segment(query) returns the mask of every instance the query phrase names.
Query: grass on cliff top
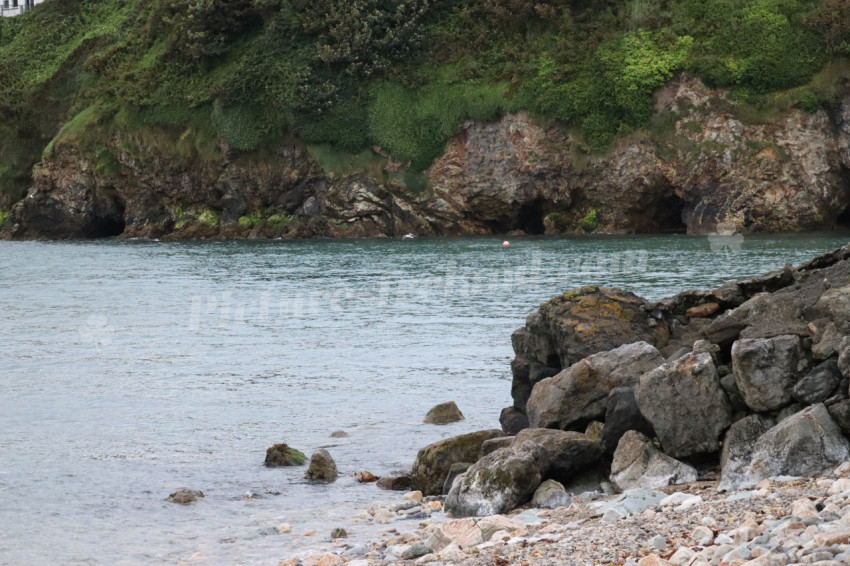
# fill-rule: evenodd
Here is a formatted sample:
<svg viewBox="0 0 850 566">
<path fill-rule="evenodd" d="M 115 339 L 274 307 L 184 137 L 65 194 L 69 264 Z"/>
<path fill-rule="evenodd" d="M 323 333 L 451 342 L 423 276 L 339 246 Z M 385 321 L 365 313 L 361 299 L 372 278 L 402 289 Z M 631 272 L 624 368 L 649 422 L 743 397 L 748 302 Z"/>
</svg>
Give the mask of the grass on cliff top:
<svg viewBox="0 0 850 566">
<path fill-rule="evenodd" d="M 247 153 L 293 137 L 355 157 L 375 145 L 416 172 L 428 166 L 464 120 L 490 121 L 509 111 L 528 110 L 539 120 L 560 123 L 579 132 L 586 151 L 603 150 L 617 137 L 648 126 L 653 111 L 651 94 L 679 71 L 688 71 L 712 86 L 730 88 L 738 105 L 759 109 L 792 105 L 812 111 L 827 103 L 842 80 L 850 46 L 850 0 L 572 0 L 49 0 L 21 17 L 0 19 L 0 206 L 22 192 L 32 166 L 59 131 L 66 140 L 101 147 L 112 128 L 135 132 L 157 130 L 167 149 L 199 158 L 217 158 L 219 141 Z"/>
</svg>

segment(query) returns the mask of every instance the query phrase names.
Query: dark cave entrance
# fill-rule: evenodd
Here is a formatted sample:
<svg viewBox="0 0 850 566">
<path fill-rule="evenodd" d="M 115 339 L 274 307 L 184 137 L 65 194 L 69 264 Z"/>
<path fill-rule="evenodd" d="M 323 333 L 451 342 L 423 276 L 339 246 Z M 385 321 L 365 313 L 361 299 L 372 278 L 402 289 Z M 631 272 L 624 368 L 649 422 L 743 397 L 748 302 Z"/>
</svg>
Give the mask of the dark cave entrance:
<svg viewBox="0 0 850 566">
<path fill-rule="evenodd" d="M 542 235 L 545 231 L 544 219 L 545 215 L 541 201 L 537 201 L 524 205 L 520 209 L 517 218 L 518 229 L 523 230 L 526 234 L 535 235 Z"/>
<path fill-rule="evenodd" d="M 840 213 L 836 219 L 836 224 L 838 228 L 846 229 L 850 229 L 850 205 Z"/>
<path fill-rule="evenodd" d="M 119 236 L 124 232 L 126 226 L 124 217 L 125 213 L 125 207 L 123 202 L 115 190 L 108 190 L 100 193 L 98 197 L 94 215 L 89 222 L 86 231 L 89 238 L 103 238 Z"/>
<path fill-rule="evenodd" d="M 684 210 L 686 204 L 684 200 L 674 194 L 659 201 L 656 207 L 655 221 L 656 225 L 655 231 L 667 234 L 679 234 L 687 232 L 687 227 L 683 219 Z"/>
</svg>

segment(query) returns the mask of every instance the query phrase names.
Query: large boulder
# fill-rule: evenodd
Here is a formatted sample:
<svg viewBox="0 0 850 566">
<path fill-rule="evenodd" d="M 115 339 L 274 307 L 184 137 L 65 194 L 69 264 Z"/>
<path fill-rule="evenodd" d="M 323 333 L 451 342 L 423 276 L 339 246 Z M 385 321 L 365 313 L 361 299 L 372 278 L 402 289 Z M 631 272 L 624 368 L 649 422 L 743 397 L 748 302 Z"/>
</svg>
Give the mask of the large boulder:
<svg viewBox="0 0 850 566">
<path fill-rule="evenodd" d="M 721 463 L 722 477 L 719 489 L 723 491 L 735 490 L 745 484 L 744 475 L 752 460 L 753 450 L 758 439 L 776 424 L 773 418 L 755 414 L 746 417 L 734 423 L 726 434 L 721 455 Z"/>
<path fill-rule="evenodd" d="M 765 478 L 782 475 L 799 476 L 815 476 L 828 473 L 839 464 L 850 459 L 850 443 L 843 437 L 840 429 L 830 416 L 824 404 L 816 404 L 787 418 L 761 436 L 753 447 L 752 460 L 745 472 L 747 482 L 753 484 Z"/>
<path fill-rule="evenodd" d="M 484 457 L 455 480 L 445 500 L 444 509 L 457 517 L 482 516 L 505 513 L 528 501 L 542 481 L 539 465 L 533 454 L 526 452 L 518 452 L 510 448 L 503 448 Z"/>
<path fill-rule="evenodd" d="M 807 364 L 800 337 L 796 335 L 782 335 L 770 338 L 742 339 L 735 342 L 732 348 L 732 365 L 736 383 L 743 396 L 745 403 L 753 410 L 759 412 L 775 411 L 789 404 L 792 399 L 792 390 L 798 378 L 806 368 Z"/>
<path fill-rule="evenodd" d="M 519 433 L 510 447 L 500 449 L 482 458 L 455 480 L 446 498 L 445 509 L 457 516 L 469 516 L 505 513 L 528 501 L 543 479 L 552 479 L 563 482 L 585 468 L 599 461 L 603 452 L 600 444 L 589 440 L 581 433 L 546 429 L 525 429 Z"/>
<path fill-rule="evenodd" d="M 584 287 L 564 293 L 542 304 L 538 312 L 529 316 L 525 328 L 514 334 L 513 343 L 516 354 L 529 360 L 552 366 L 558 364 L 564 369 L 588 356 L 642 340 L 658 347 L 665 346 L 668 335 L 666 327 L 649 318 L 643 310 L 644 300 L 632 293 L 614 288 Z"/>
<path fill-rule="evenodd" d="M 513 450 L 532 454 L 538 463 L 541 472 L 546 479 L 550 478 L 564 483 L 576 474 L 599 461 L 603 454 L 601 443 L 590 440 L 586 435 L 577 432 L 535 428 L 530 428 L 519 432 L 511 446 Z"/>
<path fill-rule="evenodd" d="M 607 405 L 602 433 L 602 442 L 606 452 L 611 453 L 615 451 L 620 439 L 627 431 L 632 430 L 640 432 L 650 437 L 655 436 L 651 424 L 647 421 L 638 408 L 633 387 L 622 386 L 612 389 L 607 400 Z"/>
<path fill-rule="evenodd" d="M 663 453 L 654 446 L 649 438 L 636 431 L 627 431 L 620 440 L 614 455 L 611 467 L 611 481 L 619 490 L 624 491 L 637 488 L 654 489 L 670 485 L 693 482 L 697 480 L 697 472 L 693 467 L 678 461 Z"/>
<path fill-rule="evenodd" d="M 506 435 L 501 431 L 496 429 L 491 429 L 457 436 L 442 440 L 422 448 L 418 453 L 411 473 L 414 487 L 419 490 L 425 495 L 440 495 L 447 476 L 452 465 L 456 463 L 469 462 L 476 462 L 482 455 L 481 449 L 484 441 Z"/>
<path fill-rule="evenodd" d="M 531 428 L 550 428 L 571 429 L 584 426 L 590 421 L 604 418 L 607 408 L 609 392 L 618 386 L 634 386 L 642 374 L 664 363 L 664 357 L 655 347 L 645 342 L 637 342 L 586 357 L 552 378 L 544 379 L 535 385 L 526 407 Z"/>
<path fill-rule="evenodd" d="M 715 452 L 720 448 L 720 436 L 732 424 L 732 407 L 722 387 L 710 353 L 691 353 L 642 375 L 635 389 L 635 398 L 641 413 L 649 421 L 659 438 L 666 453 L 675 458 L 689 457 L 697 454 Z"/>
<path fill-rule="evenodd" d="M 528 428 L 529 424 L 527 415 L 522 411 L 513 406 L 505 408 L 501 410 L 499 421 L 503 431 L 509 435 L 514 435 L 524 428 Z"/>
<path fill-rule="evenodd" d="M 808 405 L 825 401 L 831 397 L 833 393 L 838 387 L 842 376 L 839 370 L 836 358 L 831 358 L 818 365 L 814 368 L 794 385 L 792 392 L 793 398 L 802 403 Z"/>
</svg>

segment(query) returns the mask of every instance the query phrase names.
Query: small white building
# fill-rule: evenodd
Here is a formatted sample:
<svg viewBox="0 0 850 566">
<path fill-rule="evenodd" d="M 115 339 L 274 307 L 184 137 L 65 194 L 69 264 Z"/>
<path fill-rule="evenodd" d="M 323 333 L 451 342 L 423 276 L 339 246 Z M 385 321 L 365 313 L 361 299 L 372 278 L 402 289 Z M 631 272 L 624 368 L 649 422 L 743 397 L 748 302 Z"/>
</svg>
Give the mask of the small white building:
<svg viewBox="0 0 850 566">
<path fill-rule="evenodd" d="M 6 17 L 19 15 L 31 9 L 35 5 L 44 2 L 44 0 L 0 0 L 0 16 L 4 16 Z"/>
</svg>

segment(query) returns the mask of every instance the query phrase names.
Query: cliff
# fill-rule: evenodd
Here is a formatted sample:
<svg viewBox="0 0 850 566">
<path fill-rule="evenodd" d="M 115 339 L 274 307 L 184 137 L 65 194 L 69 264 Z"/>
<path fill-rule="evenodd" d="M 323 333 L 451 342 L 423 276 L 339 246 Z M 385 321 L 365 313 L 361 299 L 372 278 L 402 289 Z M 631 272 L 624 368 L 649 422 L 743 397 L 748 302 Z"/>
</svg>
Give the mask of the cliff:
<svg viewBox="0 0 850 566">
<path fill-rule="evenodd" d="M 655 117 L 666 126 L 625 136 L 604 154 L 586 154 L 570 131 L 558 126 L 541 126 L 524 113 L 509 114 L 492 123 L 464 122 L 439 158 L 420 175 L 406 175 L 402 165 L 372 150 L 365 161 L 334 173 L 321 163 L 321 150 L 295 140 L 266 151 L 239 152 L 222 145 L 215 158 L 204 157 L 196 149 L 180 151 L 180 141 L 166 131 L 112 132 L 106 144 L 92 151 L 72 136 L 58 137 L 33 172 L 33 184 L 26 198 L 14 205 L 0 232 L 6 239 L 52 239 L 108 236 L 162 238 L 270 238 L 339 237 L 505 233 L 684 232 L 692 234 L 826 229 L 847 225 L 850 200 L 850 92 L 836 108 L 809 113 L 794 108 L 755 122 L 741 119 L 723 90 L 707 89 L 698 79 L 682 77 L 655 94 Z"/>
</svg>

